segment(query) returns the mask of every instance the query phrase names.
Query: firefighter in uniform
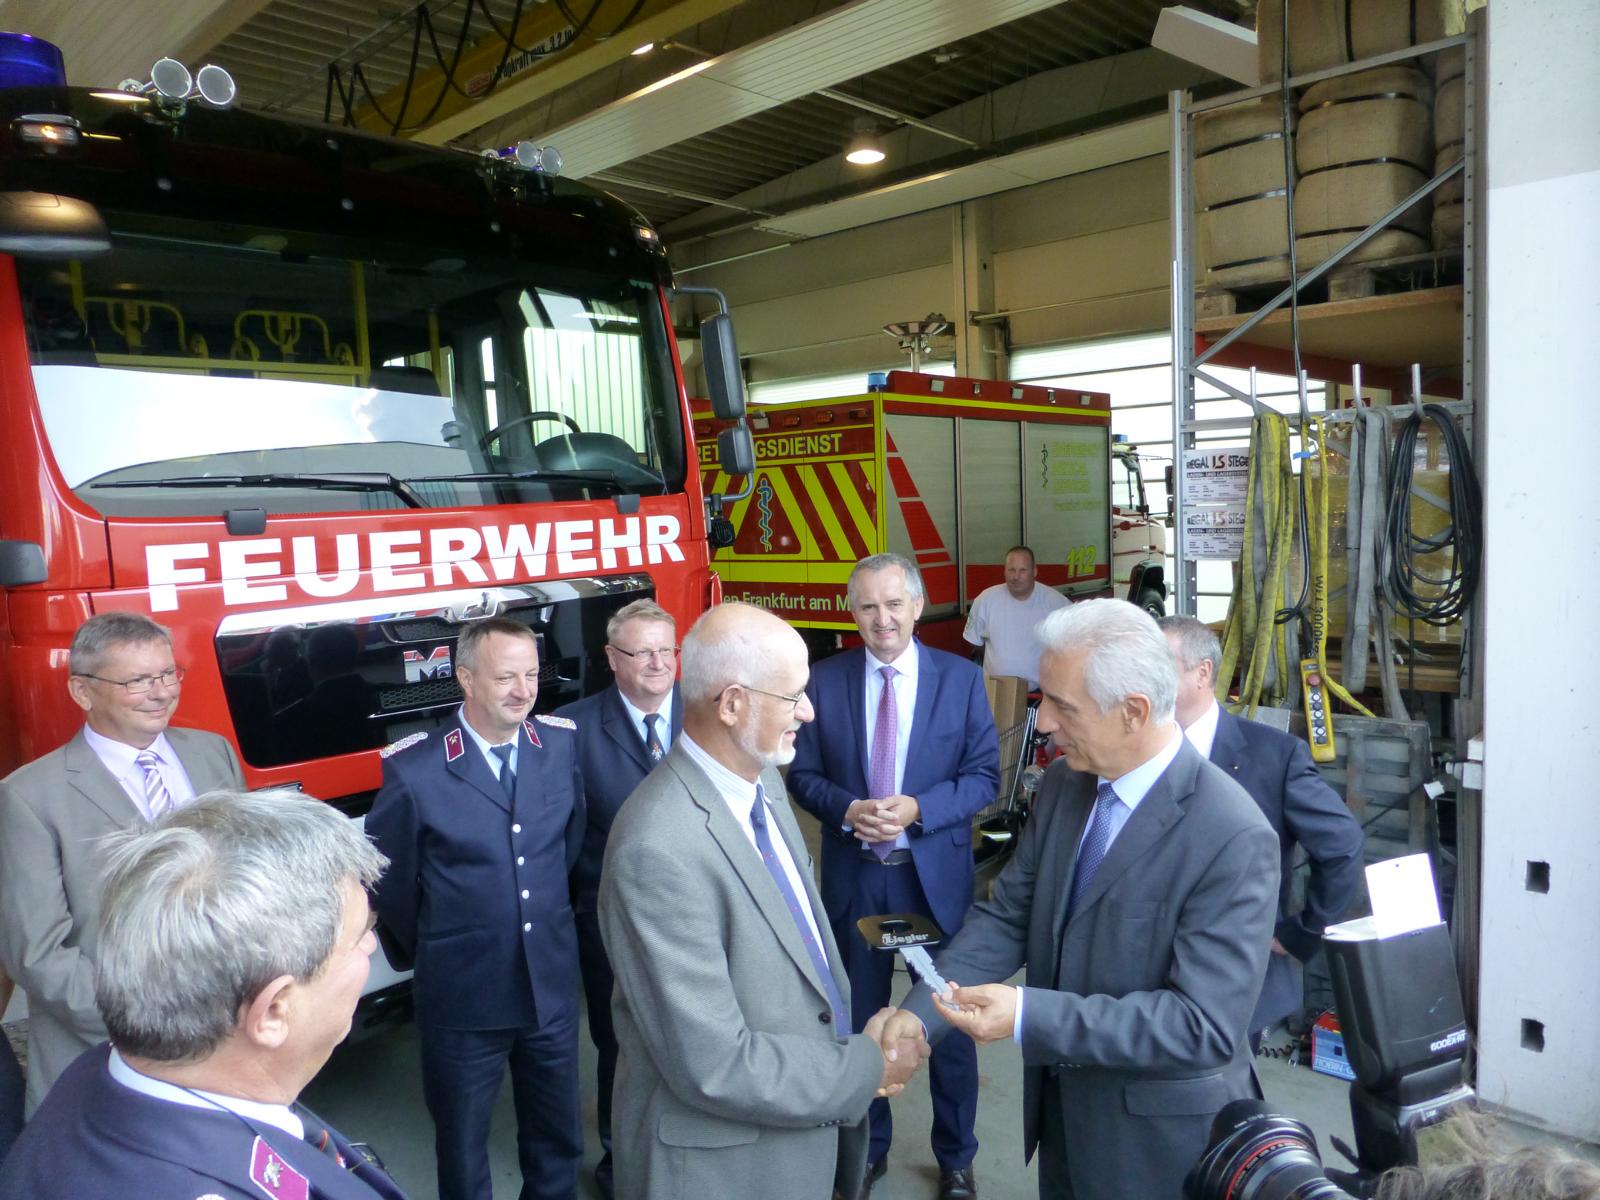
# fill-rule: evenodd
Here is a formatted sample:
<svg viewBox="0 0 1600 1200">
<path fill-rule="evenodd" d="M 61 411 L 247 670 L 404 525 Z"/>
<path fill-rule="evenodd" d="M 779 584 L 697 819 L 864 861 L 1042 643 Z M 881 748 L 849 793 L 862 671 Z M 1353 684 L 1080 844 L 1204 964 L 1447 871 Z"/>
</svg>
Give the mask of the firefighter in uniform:
<svg viewBox="0 0 1600 1200">
<path fill-rule="evenodd" d="M 352 823 L 330 805 L 287 791 L 248 793 L 218 791 L 109 839 L 95 997 L 112 1041 L 82 1053 L 60 1076 L 0 1167 L 0 1196 L 50 1200 L 119 1196 L 163 1200 L 405 1200 L 402 1191 L 376 1160 L 297 1103 L 297 1096 L 348 1032 L 375 947 L 365 889 L 378 879 L 383 859 Z"/>
<path fill-rule="evenodd" d="M 579 1112 L 578 1035 L 579 966 L 567 878 L 581 848 L 585 819 L 572 722 L 553 716 L 529 717 L 537 692 L 537 644 L 530 628 L 513 620 L 494 618 L 469 624 L 456 643 L 455 670 L 465 698 L 457 719 L 436 734 L 415 734 L 385 751 L 383 782 L 365 827 L 392 864 L 375 895 L 381 935 L 396 965 L 414 965 L 413 995 L 420 1040 L 424 1097 L 434 1123 L 440 1200 L 493 1200 L 487 1148 L 491 1117 L 503 1075 L 510 1066 L 524 1200 L 565 1200 L 574 1196 L 582 1146 Z"/>
</svg>

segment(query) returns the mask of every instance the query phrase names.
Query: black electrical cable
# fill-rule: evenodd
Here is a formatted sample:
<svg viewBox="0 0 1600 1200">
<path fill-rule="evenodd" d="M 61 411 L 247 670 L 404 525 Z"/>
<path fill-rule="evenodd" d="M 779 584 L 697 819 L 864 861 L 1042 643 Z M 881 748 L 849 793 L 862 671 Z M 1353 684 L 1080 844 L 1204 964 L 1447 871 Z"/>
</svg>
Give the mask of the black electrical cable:
<svg viewBox="0 0 1600 1200">
<path fill-rule="evenodd" d="M 1379 553 L 1380 578 L 1385 599 L 1398 614 L 1440 627 L 1463 618 L 1474 599 L 1481 576 L 1483 539 L 1481 490 L 1466 438 L 1449 413 L 1441 404 L 1427 404 L 1407 418 L 1396 432 L 1387 471 L 1388 513 Z M 1417 535 L 1412 529 L 1412 492 L 1416 442 L 1425 419 L 1433 422 L 1440 431 L 1448 466 L 1449 490 L 1449 522 L 1436 536 Z M 1443 575 L 1434 576 L 1421 568 L 1420 556 L 1449 551 L 1449 567 Z"/>
<path fill-rule="evenodd" d="M 1295 173 L 1292 121 L 1294 98 L 1288 83 L 1290 71 L 1289 30 L 1289 0 L 1282 0 L 1282 20 L 1280 93 L 1280 118 L 1285 180 L 1285 203 L 1290 283 L 1290 328 L 1292 357 L 1297 397 L 1304 408 L 1299 311 L 1297 235 L 1294 213 Z M 1293 605 L 1277 611 L 1274 618 L 1276 624 L 1284 624 L 1297 619 L 1303 630 L 1309 630 L 1310 623 L 1306 608 L 1310 594 L 1311 564 L 1308 519 L 1308 498 L 1305 468 L 1298 473 L 1299 536 L 1302 570 L 1301 592 Z M 1300 430 L 1302 452 L 1305 448 L 1305 429 L 1303 423 Z"/>
</svg>

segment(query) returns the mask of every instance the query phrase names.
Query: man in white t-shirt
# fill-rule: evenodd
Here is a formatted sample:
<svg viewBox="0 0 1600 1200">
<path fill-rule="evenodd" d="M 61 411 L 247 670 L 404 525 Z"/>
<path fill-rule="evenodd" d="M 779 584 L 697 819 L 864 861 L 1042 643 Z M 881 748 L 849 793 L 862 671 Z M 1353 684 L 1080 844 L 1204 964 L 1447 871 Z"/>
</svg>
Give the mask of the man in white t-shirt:
<svg viewBox="0 0 1600 1200">
<path fill-rule="evenodd" d="M 1038 688 L 1040 649 L 1033 634 L 1038 624 L 1047 614 L 1071 602 L 1053 588 L 1036 586 L 1036 561 L 1032 549 L 1020 544 L 1007 551 L 1004 567 L 1005 582 L 985 589 L 972 604 L 962 637 L 980 650 L 979 658 L 987 676 L 1017 676 L 1028 680 L 1030 688 Z"/>
</svg>

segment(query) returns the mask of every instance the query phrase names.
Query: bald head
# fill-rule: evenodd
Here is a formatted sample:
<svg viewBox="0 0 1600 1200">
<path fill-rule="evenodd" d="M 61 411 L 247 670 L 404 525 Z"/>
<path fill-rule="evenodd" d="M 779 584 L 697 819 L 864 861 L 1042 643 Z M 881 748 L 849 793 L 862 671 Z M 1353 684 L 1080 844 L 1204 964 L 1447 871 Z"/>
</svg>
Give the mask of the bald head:
<svg viewBox="0 0 1600 1200">
<path fill-rule="evenodd" d="M 802 694 L 810 676 L 805 645 L 798 633 L 784 621 L 757 607 L 735 602 L 717 606 L 701 616 L 683 639 L 681 655 L 681 687 L 684 699 L 684 728 L 693 741 L 734 772 L 753 780 L 764 767 L 789 762 L 793 755 L 794 732 L 813 716 L 809 700 Z"/>
</svg>

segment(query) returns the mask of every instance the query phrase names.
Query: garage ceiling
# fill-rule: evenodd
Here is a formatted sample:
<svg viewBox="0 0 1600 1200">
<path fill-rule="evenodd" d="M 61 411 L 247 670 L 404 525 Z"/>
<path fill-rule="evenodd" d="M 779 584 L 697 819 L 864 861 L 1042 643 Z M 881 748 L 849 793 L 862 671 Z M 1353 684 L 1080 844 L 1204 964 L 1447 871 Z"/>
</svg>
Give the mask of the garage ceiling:
<svg viewBox="0 0 1600 1200">
<path fill-rule="evenodd" d="M 38 0 L 0 2 L 7 24 L 61 43 L 74 82 L 99 83 L 146 73 L 153 58 L 175 52 L 193 67 L 214 60 L 236 75 L 243 104 L 315 119 L 351 115 L 367 128 L 476 149 L 532 138 L 561 148 L 572 175 L 588 178 L 638 207 L 678 246 L 741 229 L 798 237 L 1024 183 L 1102 162 L 1106 153 L 1150 154 L 1150 135 L 1106 139 L 1103 130 L 1161 110 L 1166 87 L 1206 85 L 1206 74 L 1148 48 L 1163 0 L 428 0 L 423 6 L 356 0 L 81 0 L 69 7 Z M 864 122 L 885 138 L 889 159 L 870 169 L 843 164 L 843 146 Z M 1190 7 L 1245 24 L 1253 0 L 1189 0 Z M 1099 131 L 1100 141 L 1073 153 L 1064 144 Z"/>
</svg>

